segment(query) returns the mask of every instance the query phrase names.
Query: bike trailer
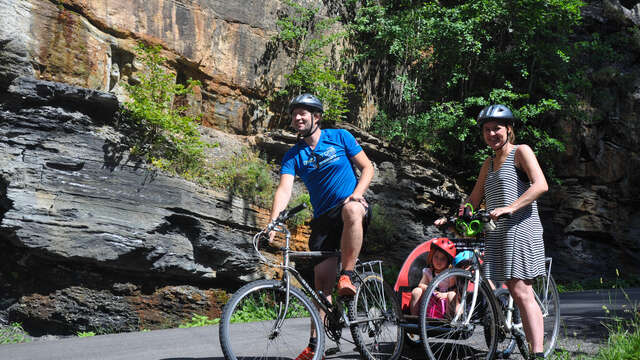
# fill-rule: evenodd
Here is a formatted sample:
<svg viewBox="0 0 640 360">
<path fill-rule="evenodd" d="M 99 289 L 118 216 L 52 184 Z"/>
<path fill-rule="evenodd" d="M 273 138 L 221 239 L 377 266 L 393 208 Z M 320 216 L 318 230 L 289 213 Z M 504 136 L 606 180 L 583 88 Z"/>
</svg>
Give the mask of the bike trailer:
<svg viewBox="0 0 640 360">
<path fill-rule="evenodd" d="M 403 312 L 408 314 L 412 291 L 419 283 L 422 277 L 422 269 L 426 267 L 426 261 L 431 243 L 438 238 L 434 238 L 420 244 L 412 251 L 404 262 L 401 268 L 394 286 L 394 290 L 396 293 L 401 304 L 401 308 Z"/>
</svg>

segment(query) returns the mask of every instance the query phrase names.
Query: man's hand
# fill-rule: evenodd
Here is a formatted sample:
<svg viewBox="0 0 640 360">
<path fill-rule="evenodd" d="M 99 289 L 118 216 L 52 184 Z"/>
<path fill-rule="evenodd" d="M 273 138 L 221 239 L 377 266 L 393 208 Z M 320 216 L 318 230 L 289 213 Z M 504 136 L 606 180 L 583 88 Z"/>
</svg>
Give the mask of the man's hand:
<svg viewBox="0 0 640 360">
<path fill-rule="evenodd" d="M 343 204 L 345 204 L 351 201 L 355 201 L 360 203 L 361 204 L 362 204 L 366 211 L 366 208 L 367 210 L 369 206 L 367 202 L 363 196 L 361 195 L 352 194 L 344 200 Z"/>
</svg>

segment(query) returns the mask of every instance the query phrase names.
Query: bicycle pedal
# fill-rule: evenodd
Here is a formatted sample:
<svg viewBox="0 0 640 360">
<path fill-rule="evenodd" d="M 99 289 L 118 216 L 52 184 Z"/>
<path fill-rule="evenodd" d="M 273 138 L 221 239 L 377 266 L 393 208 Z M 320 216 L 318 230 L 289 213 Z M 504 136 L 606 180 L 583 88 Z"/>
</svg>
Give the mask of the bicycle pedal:
<svg viewBox="0 0 640 360">
<path fill-rule="evenodd" d="M 341 352 L 340 347 L 338 346 L 330 348 L 329 348 L 325 350 L 325 355 L 329 356 L 332 355 L 336 354 L 340 352 Z"/>
</svg>

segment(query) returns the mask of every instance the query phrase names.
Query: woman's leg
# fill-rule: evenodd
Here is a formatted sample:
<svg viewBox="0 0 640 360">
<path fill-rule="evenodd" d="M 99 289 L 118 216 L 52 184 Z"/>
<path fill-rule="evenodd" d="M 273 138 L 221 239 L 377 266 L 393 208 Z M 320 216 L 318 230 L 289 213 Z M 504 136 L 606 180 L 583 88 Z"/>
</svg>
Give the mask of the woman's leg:
<svg viewBox="0 0 640 360">
<path fill-rule="evenodd" d="M 543 336 L 544 338 L 544 324 L 541 310 L 536 301 L 531 282 L 520 279 L 509 279 L 506 283 L 509 290 L 515 302 L 519 309 L 525 334 L 533 353 L 544 352 Z"/>
</svg>

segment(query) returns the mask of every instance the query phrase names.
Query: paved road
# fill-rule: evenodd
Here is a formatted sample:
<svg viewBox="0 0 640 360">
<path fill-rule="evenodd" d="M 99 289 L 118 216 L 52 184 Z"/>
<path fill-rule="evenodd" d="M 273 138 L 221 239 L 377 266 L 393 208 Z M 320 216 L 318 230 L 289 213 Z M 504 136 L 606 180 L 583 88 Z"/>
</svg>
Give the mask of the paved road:
<svg viewBox="0 0 640 360">
<path fill-rule="evenodd" d="M 218 339 L 218 326 L 198 328 L 158 330 L 149 332 L 130 333 L 106 335 L 84 338 L 75 337 L 55 340 L 41 341 L 19 344 L 0 345 L 0 360 L 131 360 L 223 360 Z M 606 328 L 602 325 L 612 313 L 623 315 L 625 309 L 629 309 L 629 303 L 620 292 L 599 291 L 561 294 L 562 329 L 559 347 L 574 354 L 592 354 L 597 351 L 597 347 L 606 337 Z M 340 353 L 326 357 L 330 359 L 355 359 L 359 358 L 352 345 L 344 343 Z M 631 289 L 627 291 L 632 303 L 638 304 L 640 300 L 640 289 Z M 408 350 L 405 353 L 406 358 L 425 359 L 421 353 Z M 602 307 L 604 304 L 610 312 L 609 316 Z M 328 342 L 328 348 L 335 346 L 332 342 Z M 302 331 L 300 336 L 306 336 L 306 331 Z"/>
</svg>

